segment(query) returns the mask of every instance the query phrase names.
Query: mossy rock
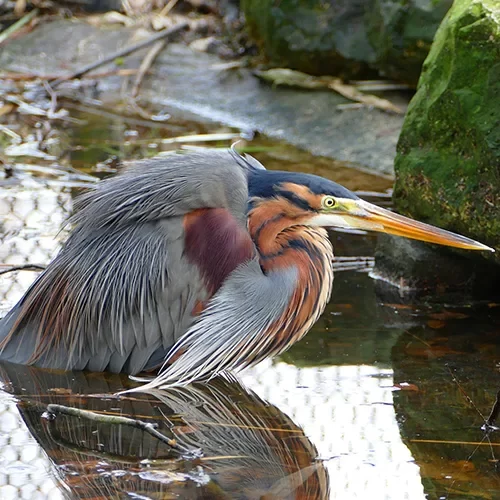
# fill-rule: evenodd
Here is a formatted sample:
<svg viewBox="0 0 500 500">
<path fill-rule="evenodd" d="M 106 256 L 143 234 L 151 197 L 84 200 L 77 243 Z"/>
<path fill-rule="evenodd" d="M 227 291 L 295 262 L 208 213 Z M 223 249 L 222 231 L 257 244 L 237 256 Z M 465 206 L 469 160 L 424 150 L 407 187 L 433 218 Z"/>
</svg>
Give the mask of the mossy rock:
<svg viewBox="0 0 500 500">
<path fill-rule="evenodd" d="M 469 236 L 497 249 L 497 254 L 488 254 L 490 258 L 500 262 L 500 138 L 500 3 L 496 0 L 456 0 L 437 33 L 435 41 L 425 63 L 416 94 L 411 102 L 398 144 L 395 164 L 396 178 L 394 201 L 397 209 L 419 219 Z"/>
<path fill-rule="evenodd" d="M 374 65 L 382 74 L 394 79 L 417 85 L 423 63 L 429 51 L 437 29 L 454 1 L 451 0 L 374 0 L 366 15 L 368 37 L 376 53 L 376 61 Z"/>
<path fill-rule="evenodd" d="M 270 63 L 276 66 L 282 66 L 317 75 L 330 74 L 345 76 L 366 75 L 379 71 L 388 77 L 401 80 L 416 85 L 423 62 L 428 52 L 436 30 L 451 5 L 451 0 L 282 0 L 242 0 L 242 7 L 245 14 L 249 31 Z"/>
<path fill-rule="evenodd" d="M 274 0 L 242 0 L 241 5 L 244 11 L 249 31 L 266 57 L 273 65 L 287 67 L 313 74 L 367 74 L 368 64 L 375 61 L 375 52 L 371 46 L 366 32 L 365 17 L 367 5 L 372 0 L 285 0 L 278 2 Z"/>
</svg>

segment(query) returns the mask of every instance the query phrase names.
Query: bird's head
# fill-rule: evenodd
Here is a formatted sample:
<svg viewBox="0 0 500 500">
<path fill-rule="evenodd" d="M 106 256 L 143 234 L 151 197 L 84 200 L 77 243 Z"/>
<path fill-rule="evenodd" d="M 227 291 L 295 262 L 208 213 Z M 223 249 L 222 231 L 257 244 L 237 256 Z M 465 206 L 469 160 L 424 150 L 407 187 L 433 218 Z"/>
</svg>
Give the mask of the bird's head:
<svg viewBox="0 0 500 500">
<path fill-rule="evenodd" d="M 261 226 L 266 221 L 276 221 L 280 219 L 289 227 L 294 225 L 366 230 L 380 232 L 463 249 L 495 251 L 489 247 L 471 239 L 400 215 L 362 200 L 351 191 L 334 182 L 318 176 L 299 173 L 254 169 L 249 174 L 250 213 L 255 213 Z"/>
</svg>

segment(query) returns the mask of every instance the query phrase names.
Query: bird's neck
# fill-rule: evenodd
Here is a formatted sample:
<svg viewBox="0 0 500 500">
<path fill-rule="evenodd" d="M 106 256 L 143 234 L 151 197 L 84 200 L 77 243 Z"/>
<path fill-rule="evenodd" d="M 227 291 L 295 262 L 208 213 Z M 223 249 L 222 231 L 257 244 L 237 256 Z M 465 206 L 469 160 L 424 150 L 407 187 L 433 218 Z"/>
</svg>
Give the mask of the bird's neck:
<svg viewBox="0 0 500 500">
<path fill-rule="evenodd" d="M 333 249 L 325 229 L 318 227 L 312 227 L 304 225 L 306 218 L 294 218 L 285 213 L 275 212 L 267 205 L 255 208 L 249 213 L 248 222 L 249 231 L 258 250 L 261 266 L 265 273 L 295 267 L 298 272 L 297 287 L 291 299 L 289 308 L 285 313 L 281 325 L 286 325 L 282 330 L 284 335 L 291 335 L 289 343 L 281 350 L 284 350 L 303 336 L 317 320 L 330 298 L 333 280 Z"/>
</svg>

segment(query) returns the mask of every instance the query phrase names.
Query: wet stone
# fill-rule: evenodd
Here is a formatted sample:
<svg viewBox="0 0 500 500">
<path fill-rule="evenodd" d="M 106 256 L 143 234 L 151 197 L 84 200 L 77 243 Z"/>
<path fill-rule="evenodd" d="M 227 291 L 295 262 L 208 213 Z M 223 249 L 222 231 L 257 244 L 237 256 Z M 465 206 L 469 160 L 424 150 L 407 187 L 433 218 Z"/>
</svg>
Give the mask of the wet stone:
<svg viewBox="0 0 500 500">
<path fill-rule="evenodd" d="M 379 173 L 392 174 L 397 139 L 402 125 L 403 117 L 367 108 L 341 110 L 336 106 L 350 102 L 332 91 L 309 91 L 300 89 L 276 88 L 257 79 L 249 69 L 223 70 L 220 65 L 224 62 L 215 55 L 198 52 L 178 43 L 171 43 L 159 56 L 150 76 L 142 83 L 141 98 L 162 110 L 166 106 L 207 120 L 262 133 L 270 137 L 280 139 L 313 153 L 368 168 Z M 134 38 L 135 30 L 131 28 L 98 28 L 79 21 L 64 20 L 44 24 L 31 33 L 10 42 L 0 51 L 0 70 L 55 76 L 62 76 L 123 46 L 137 42 Z M 98 98 L 111 104 L 120 94 L 122 80 L 118 77 L 98 79 L 99 89 L 105 92 Z M 135 53 L 125 58 L 123 67 L 138 68 L 145 51 Z M 114 63 L 100 68 L 99 72 L 118 68 Z"/>
<path fill-rule="evenodd" d="M 463 300 L 468 297 L 482 298 L 497 293 L 497 285 L 500 279 L 500 268 L 490 262 L 484 260 L 479 252 L 457 251 L 408 239 L 386 235 L 378 235 L 375 253 L 375 263 L 374 276 L 378 278 L 384 283 L 391 284 L 397 287 L 399 295 L 410 297 L 438 294 L 459 297 Z M 392 287 L 381 287 L 381 297 L 386 293 L 394 293 Z"/>
</svg>

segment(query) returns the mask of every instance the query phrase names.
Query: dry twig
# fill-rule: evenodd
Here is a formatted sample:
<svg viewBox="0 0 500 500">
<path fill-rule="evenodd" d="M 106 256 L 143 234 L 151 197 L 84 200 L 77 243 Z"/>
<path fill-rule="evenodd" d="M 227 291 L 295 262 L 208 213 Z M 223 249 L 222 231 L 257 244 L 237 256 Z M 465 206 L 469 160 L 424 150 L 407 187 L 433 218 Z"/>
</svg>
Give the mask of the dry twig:
<svg viewBox="0 0 500 500">
<path fill-rule="evenodd" d="M 189 26 L 188 22 L 183 22 L 171 28 L 160 32 L 152 36 L 147 39 L 125 48 L 114 52 L 103 59 L 87 65 L 82 68 L 71 73 L 65 77 L 60 78 L 54 81 L 50 82 L 50 84 L 53 89 L 65 81 L 80 77 L 85 74 L 118 58 L 123 57 L 146 47 L 156 42 L 165 38 L 170 37 L 182 31 L 186 30 Z"/>
<path fill-rule="evenodd" d="M 320 77 L 316 77 L 297 71 L 284 68 L 275 68 L 265 71 L 257 71 L 256 75 L 260 78 L 270 82 L 274 85 L 283 85 L 308 89 L 329 89 L 334 91 L 346 98 L 366 106 L 371 106 L 386 111 L 402 114 L 404 111 L 386 99 L 380 98 L 370 94 L 366 94 L 358 90 L 357 86 L 345 83 L 339 78 L 324 76 Z"/>
<path fill-rule="evenodd" d="M 23 270 L 30 271 L 43 271 L 46 267 L 41 265 L 35 264 L 24 264 L 26 265 L 11 266 L 5 269 L 0 269 L 0 275 L 6 274 L 11 272 Z M 0 267 L 4 267 L 1 264 Z"/>
<path fill-rule="evenodd" d="M 163 8 L 160 13 L 160 16 L 164 17 L 165 16 L 173 9 L 178 2 L 178 0 L 170 0 Z"/>
<path fill-rule="evenodd" d="M 17 81 L 44 80 L 54 80 L 60 77 L 57 75 L 41 75 L 25 73 L 0 72 L 0 79 L 4 79 L 8 80 Z M 112 76 L 132 76 L 138 74 L 138 69 L 132 68 L 122 68 L 124 69 L 113 70 L 100 73 L 95 73 L 88 75 L 82 75 L 79 79 L 93 79 L 104 78 Z"/>
<path fill-rule="evenodd" d="M 130 95 L 134 98 L 136 97 L 139 91 L 140 86 L 145 75 L 150 68 L 159 53 L 163 50 L 166 45 L 166 40 L 160 40 L 153 45 L 146 55 L 142 61 L 135 79 L 133 87 Z"/>
<path fill-rule="evenodd" d="M 30 12 L 24 16 L 15 23 L 5 30 L 0 33 L 0 45 L 6 40 L 14 33 L 20 29 L 32 20 L 38 15 L 39 11 L 38 9 L 34 9 L 34 10 Z"/>
</svg>

